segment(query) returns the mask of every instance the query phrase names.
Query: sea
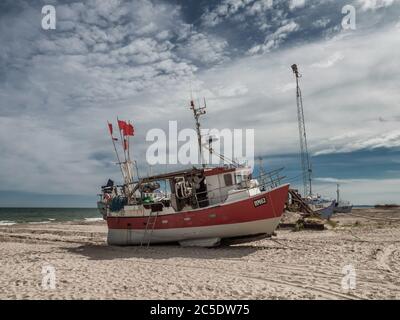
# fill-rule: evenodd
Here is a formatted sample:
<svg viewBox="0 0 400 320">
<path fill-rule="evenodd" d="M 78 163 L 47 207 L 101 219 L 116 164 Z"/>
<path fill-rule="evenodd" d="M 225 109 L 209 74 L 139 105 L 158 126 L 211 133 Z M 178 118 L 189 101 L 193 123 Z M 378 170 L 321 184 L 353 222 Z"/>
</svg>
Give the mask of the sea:
<svg viewBox="0 0 400 320">
<path fill-rule="evenodd" d="M 21 223 L 38 224 L 44 224 L 53 222 L 74 221 L 101 221 L 102 217 L 97 208 L 0 208 L 0 225 L 12 225 Z"/>
<path fill-rule="evenodd" d="M 44 224 L 53 222 L 74 221 L 103 221 L 102 217 L 97 208 L 0 208 L 0 226 L 17 224 L 21 223 L 38 224 Z M 371 208 L 374 206 L 365 206 L 359 205 L 354 208 Z"/>
</svg>

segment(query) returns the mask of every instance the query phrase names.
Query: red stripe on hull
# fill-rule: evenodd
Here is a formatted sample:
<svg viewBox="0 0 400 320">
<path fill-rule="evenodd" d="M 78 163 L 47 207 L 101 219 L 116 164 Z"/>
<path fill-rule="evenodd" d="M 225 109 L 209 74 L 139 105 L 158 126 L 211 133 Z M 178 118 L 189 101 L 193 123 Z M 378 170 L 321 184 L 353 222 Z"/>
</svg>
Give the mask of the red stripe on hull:
<svg viewBox="0 0 400 320">
<path fill-rule="evenodd" d="M 246 222 L 262 220 L 280 217 L 283 213 L 285 203 L 287 199 L 289 186 L 285 185 L 271 191 L 262 193 L 251 198 L 228 204 L 224 204 L 208 208 L 192 211 L 158 216 L 154 229 L 172 229 L 179 228 L 202 227 L 217 225 L 242 223 Z M 107 217 L 108 229 L 145 229 L 148 217 Z M 255 200 L 266 198 L 267 202 L 256 207 Z M 169 221 L 164 224 L 163 221 Z"/>
</svg>

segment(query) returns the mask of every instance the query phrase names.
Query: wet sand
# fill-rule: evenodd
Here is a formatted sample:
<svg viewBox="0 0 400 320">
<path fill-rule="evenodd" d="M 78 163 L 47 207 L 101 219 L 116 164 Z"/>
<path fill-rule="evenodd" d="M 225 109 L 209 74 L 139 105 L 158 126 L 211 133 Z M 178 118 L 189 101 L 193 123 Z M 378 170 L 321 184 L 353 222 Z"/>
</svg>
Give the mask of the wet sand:
<svg viewBox="0 0 400 320">
<path fill-rule="evenodd" d="M 210 249 L 202 248 L 182 248 L 177 246 L 133 247 L 112 247 L 105 244 L 107 228 L 104 222 L 78 222 L 4 226 L 0 227 L 0 299 L 400 299 L 400 209 L 385 210 L 369 209 L 353 210 L 354 215 L 336 215 L 328 230 L 293 232 L 289 230 L 279 230 L 274 238 L 242 245 Z M 55 289 L 42 287 L 42 268 L 49 265 L 55 268 Z M 345 270 L 354 270 L 355 282 L 349 282 Z M 347 290 L 346 284 L 356 285 L 354 289 Z"/>
</svg>

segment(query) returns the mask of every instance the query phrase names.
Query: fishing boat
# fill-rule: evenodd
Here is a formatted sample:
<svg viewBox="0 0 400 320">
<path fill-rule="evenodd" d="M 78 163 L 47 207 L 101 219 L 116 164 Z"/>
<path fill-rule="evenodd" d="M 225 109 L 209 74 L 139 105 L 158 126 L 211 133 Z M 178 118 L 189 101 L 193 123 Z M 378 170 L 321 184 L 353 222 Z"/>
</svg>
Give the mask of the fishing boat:
<svg viewBox="0 0 400 320">
<path fill-rule="evenodd" d="M 305 201 L 312 210 L 315 213 L 319 215 L 323 218 L 326 219 L 330 219 L 334 212 L 336 201 L 334 200 L 324 198 L 319 195 L 311 195 L 313 196 L 306 197 Z"/>
<path fill-rule="evenodd" d="M 342 200 L 340 197 L 340 186 L 341 185 L 337 184 L 337 200 L 336 198 L 334 209 L 334 213 L 351 213 L 353 208 L 353 205 L 348 201 Z"/>
<path fill-rule="evenodd" d="M 277 171 L 270 173 L 264 184 L 252 177 L 252 169 L 246 165 L 234 162 L 214 167 L 203 164 L 198 167 L 194 166 L 188 169 L 140 178 L 134 178 L 133 161 L 130 160 L 129 149 L 129 137 L 133 130 L 125 130 L 125 125 L 131 125 L 120 121 L 118 125 L 126 156 L 123 162 L 118 160 L 124 181 L 123 185 L 117 186 L 110 180 L 101 190 L 98 207 L 108 225 L 108 245 L 145 245 L 165 243 L 178 243 L 183 246 L 214 247 L 223 244 L 238 244 L 269 237 L 273 234 L 280 222 L 288 196 L 289 184 L 281 184 L 282 178 Z M 196 108 L 192 100 L 190 105 L 195 117 L 200 151 L 202 150 L 199 117 L 203 112 L 202 108 Z M 110 131 L 115 150 L 117 153 L 112 127 L 109 123 Z M 161 190 L 161 184 L 166 188 Z M 214 152 L 210 146 L 210 153 Z"/>
</svg>

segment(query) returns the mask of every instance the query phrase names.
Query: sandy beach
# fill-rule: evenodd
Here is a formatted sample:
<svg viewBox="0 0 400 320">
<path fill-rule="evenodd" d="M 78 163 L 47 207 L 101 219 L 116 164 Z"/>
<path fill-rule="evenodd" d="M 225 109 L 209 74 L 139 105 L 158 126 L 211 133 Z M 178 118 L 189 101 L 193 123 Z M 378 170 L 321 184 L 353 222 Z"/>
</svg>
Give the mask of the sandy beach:
<svg viewBox="0 0 400 320">
<path fill-rule="evenodd" d="M 146 248 L 140 247 L 110 247 L 105 242 L 107 229 L 104 222 L 78 222 L 35 224 L 23 224 L 0 227 L 0 299 L 400 299 L 400 210 L 354 209 L 352 215 L 337 215 L 326 231 L 304 231 L 278 230 L 275 238 L 242 245 L 210 249 L 200 248 L 183 248 L 171 245 Z M 51 265 L 55 271 L 55 288 L 43 288 L 42 283 L 42 268 Z M 353 267 L 355 274 L 355 288 L 347 290 L 342 284 L 347 270 L 345 266 Z"/>
</svg>

